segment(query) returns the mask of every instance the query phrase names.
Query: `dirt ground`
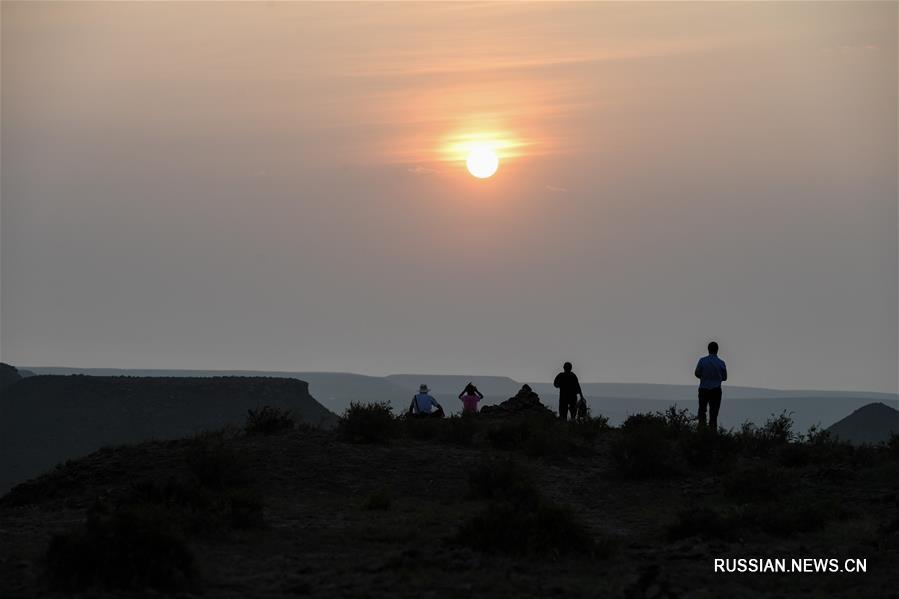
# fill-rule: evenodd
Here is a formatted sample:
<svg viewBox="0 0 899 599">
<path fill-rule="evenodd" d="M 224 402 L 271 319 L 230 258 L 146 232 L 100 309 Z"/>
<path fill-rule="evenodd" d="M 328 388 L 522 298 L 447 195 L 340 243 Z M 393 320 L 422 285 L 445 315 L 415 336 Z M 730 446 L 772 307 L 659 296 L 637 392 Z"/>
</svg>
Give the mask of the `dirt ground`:
<svg viewBox="0 0 899 599">
<path fill-rule="evenodd" d="M 719 476 L 705 472 L 641 480 L 626 480 L 615 474 L 607 453 L 608 435 L 599 435 L 589 451 L 566 456 L 533 457 L 489 448 L 480 442 L 468 447 L 402 438 L 385 445 L 360 445 L 341 442 L 335 433 L 303 429 L 267 436 L 232 436 L 225 441 L 245 462 L 264 501 L 264 527 L 199 535 L 188 541 L 199 565 L 203 596 L 244 598 L 298 596 L 335 597 L 826 597 L 899 597 L 899 531 L 887 527 L 899 514 L 899 462 L 887 460 L 855 470 L 811 466 L 796 471 L 802 485 L 816 494 L 838 496 L 848 515 L 814 532 L 778 536 L 760 533 L 729 541 L 686 538 L 670 542 L 664 533 L 679 511 L 692 505 L 724 503 Z M 79 525 L 92 505 L 141 479 L 177 476 L 185 470 L 184 456 L 196 439 L 107 449 L 66 465 L 5 497 L 0 508 L 0 597 L 53 596 L 43 558 L 52 535 Z M 553 551 L 524 558 L 476 551 L 453 541 L 460 524 L 483 507 L 484 501 L 469 499 L 469 472 L 486 458 L 512 453 L 532 471 L 545 496 L 570 508 L 591 533 L 613 539 L 616 549 L 609 557 L 559 556 Z M 867 573 L 741 574 L 713 573 L 713 558 L 866 557 Z M 158 592 L 86 590 L 76 594 L 86 597 L 155 596 Z M 378 493 L 389 497 L 389 509 L 368 509 L 367 499 Z"/>
</svg>

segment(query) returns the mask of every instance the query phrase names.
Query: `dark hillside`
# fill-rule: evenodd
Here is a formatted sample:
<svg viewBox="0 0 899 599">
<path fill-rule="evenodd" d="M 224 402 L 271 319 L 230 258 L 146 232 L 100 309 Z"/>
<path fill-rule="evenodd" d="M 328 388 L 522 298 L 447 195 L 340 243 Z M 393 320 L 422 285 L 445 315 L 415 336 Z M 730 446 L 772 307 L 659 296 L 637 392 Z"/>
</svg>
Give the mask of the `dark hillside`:
<svg viewBox="0 0 899 599">
<path fill-rule="evenodd" d="M 834 436 L 844 441 L 856 444 L 875 444 L 889 441 L 891 434 L 899 435 L 899 411 L 882 403 L 871 403 L 860 408 L 831 426 L 828 429 Z"/>
<path fill-rule="evenodd" d="M 197 592 L 206 597 L 581 597 L 669 598 L 680 597 L 887 597 L 895 595 L 895 564 L 899 556 L 899 462 L 892 449 L 842 446 L 819 436 L 805 443 L 788 442 L 778 420 L 758 430 L 712 438 L 697 432 L 688 419 L 674 414 L 634 418 L 617 430 L 597 421 L 570 426 L 553 419 L 448 419 L 441 421 L 398 421 L 380 430 L 382 444 L 346 443 L 343 432 L 300 429 L 269 435 L 225 434 L 104 449 L 20 486 L 0 499 L 0 597 L 45 597 L 55 586 L 90 593 L 81 596 L 148 597 L 147 586 L 169 592 Z M 715 574 L 714 558 L 761 557 L 867 558 L 866 574 Z M 118 549 L 156 559 L 122 561 Z"/>
<path fill-rule="evenodd" d="M 332 426 L 337 418 L 310 396 L 305 382 L 294 379 L 251 377 L 177 378 L 132 377 L 52 376 L 44 375 L 25 378 L 3 391 L 0 401 L 0 490 L 5 490 L 13 483 L 35 475 L 61 461 L 83 455 L 107 445 L 158 439 L 180 438 L 205 430 L 244 424 L 248 410 L 267 405 L 293 411 L 298 419 L 316 426 Z"/>
</svg>

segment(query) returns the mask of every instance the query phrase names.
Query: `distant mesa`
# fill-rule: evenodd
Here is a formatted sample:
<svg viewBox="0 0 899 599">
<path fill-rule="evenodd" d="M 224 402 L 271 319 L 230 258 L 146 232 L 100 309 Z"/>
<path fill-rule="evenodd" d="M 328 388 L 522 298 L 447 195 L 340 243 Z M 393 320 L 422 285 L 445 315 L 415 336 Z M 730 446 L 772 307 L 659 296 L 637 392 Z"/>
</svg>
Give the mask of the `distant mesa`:
<svg viewBox="0 0 899 599">
<path fill-rule="evenodd" d="M 855 444 L 876 444 L 888 441 L 892 433 L 899 435 L 899 410 L 878 402 L 868 404 L 856 410 L 827 429 L 832 435 L 843 441 Z"/>
</svg>

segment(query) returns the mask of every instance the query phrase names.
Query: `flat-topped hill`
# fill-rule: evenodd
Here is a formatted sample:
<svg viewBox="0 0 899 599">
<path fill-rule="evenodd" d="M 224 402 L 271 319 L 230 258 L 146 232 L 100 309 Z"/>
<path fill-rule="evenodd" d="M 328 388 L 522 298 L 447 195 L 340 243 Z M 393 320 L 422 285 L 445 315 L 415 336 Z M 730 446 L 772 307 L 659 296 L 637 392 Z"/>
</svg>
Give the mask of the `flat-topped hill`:
<svg viewBox="0 0 899 599">
<path fill-rule="evenodd" d="M 260 377 L 116 377 L 75 375 L 67 376 L 39 375 L 20 379 L 4 389 L 0 398 L 0 490 L 5 490 L 10 484 L 35 475 L 61 461 L 86 454 L 106 445 L 157 439 L 171 439 L 189 436 L 201 431 L 244 423 L 248 410 L 267 405 L 292 411 L 298 419 L 316 426 L 332 426 L 337 418 L 308 394 L 307 384 L 301 380 Z"/>
</svg>

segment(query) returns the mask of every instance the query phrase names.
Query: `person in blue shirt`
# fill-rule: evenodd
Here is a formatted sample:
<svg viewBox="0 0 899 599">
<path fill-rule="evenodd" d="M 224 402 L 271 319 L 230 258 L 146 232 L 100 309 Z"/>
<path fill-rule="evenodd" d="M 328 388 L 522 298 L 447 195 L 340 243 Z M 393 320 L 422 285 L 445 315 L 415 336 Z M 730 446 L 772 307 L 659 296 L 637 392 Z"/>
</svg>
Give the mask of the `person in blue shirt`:
<svg viewBox="0 0 899 599">
<path fill-rule="evenodd" d="M 410 416 L 435 417 L 441 418 L 444 417 L 444 411 L 442 407 L 430 394 L 430 390 L 426 384 L 420 385 L 419 393 L 414 396 L 409 411 Z"/>
<path fill-rule="evenodd" d="M 727 381 L 728 376 L 725 362 L 718 357 L 719 346 L 717 342 L 713 341 L 708 344 L 709 354 L 698 361 L 694 374 L 700 381 L 698 393 L 699 409 L 698 419 L 700 428 L 706 426 L 706 414 L 708 410 L 708 425 L 714 433 L 718 428 L 717 422 L 722 396 L 721 382 Z"/>
</svg>

